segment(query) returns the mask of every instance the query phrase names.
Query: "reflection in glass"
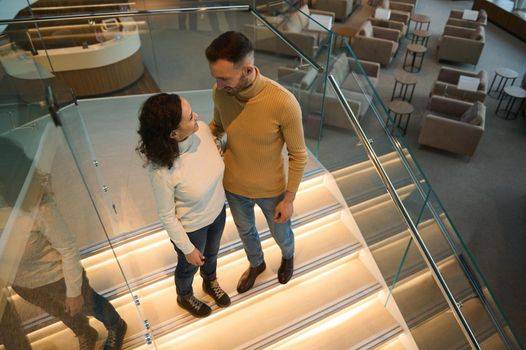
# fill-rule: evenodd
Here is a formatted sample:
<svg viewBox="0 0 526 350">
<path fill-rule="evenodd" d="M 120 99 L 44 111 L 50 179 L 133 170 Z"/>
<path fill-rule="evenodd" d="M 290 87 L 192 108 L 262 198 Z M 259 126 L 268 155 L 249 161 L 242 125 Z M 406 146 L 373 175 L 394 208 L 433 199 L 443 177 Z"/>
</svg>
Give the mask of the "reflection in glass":
<svg viewBox="0 0 526 350">
<path fill-rule="evenodd" d="M 92 289 L 80 260 L 80 254 L 74 236 L 60 213 L 51 188 L 50 175 L 35 170 L 26 198 L 31 198 L 36 205 L 33 211 L 30 200 L 26 200 L 20 205 L 15 204 L 26 176 L 30 171 L 32 161 L 14 141 L 2 138 L 0 144 L 2 151 L 0 164 L 5 165 L 10 164 L 11 171 L 2 171 L 0 177 L 0 204 L 2 212 L 11 212 L 11 208 L 18 206 L 18 216 L 23 216 L 32 223 L 30 232 L 25 232 L 18 240 L 24 248 L 18 260 L 18 268 L 11 288 L 21 297 L 32 304 L 38 306 L 51 315 L 56 317 L 76 334 L 81 349 L 93 349 L 98 338 L 98 332 L 89 325 L 88 316 L 93 316 L 103 323 L 108 332 L 107 342 L 116 344 L 115 349 L 119 349 L 126 330 L 126 325 L 109 301 Z M 30 348 L 22 330 L 22 322 L 11 302 L 8 302 L 0 324 L 4 340 L 6 350 Z M 3 225 L 7 220 L 2 220 Z"/>
</svg>

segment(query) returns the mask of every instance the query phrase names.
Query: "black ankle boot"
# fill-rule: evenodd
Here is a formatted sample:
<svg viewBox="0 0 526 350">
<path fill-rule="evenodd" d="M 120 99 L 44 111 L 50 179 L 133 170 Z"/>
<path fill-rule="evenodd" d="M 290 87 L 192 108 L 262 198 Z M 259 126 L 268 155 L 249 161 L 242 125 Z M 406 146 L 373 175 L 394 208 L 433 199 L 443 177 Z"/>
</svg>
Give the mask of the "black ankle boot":
<svg viewBox="0 0 526 350">
<path fill-rule="evenodd" d="M 238 293 L 243 293 L 247 291 L 252 288 L 258 275 L 262 273 L 266 269 L 266 265 L 264 261 L 257 267 L 249 267 L 243 274 L 240 279 L 238 283 L 237 288 Z"/>
<path fill-rule="evenodd" d="M 293 261 L 294 259 L 293 257 L 289 259 L 286 259 L 282 258 L 282 261 L 280 266 L 278 270 L 278 281 L 282 284 L 286 284 L 291 278 L 293 274 L 294 269 L 294 265 Z"/>
</svg>

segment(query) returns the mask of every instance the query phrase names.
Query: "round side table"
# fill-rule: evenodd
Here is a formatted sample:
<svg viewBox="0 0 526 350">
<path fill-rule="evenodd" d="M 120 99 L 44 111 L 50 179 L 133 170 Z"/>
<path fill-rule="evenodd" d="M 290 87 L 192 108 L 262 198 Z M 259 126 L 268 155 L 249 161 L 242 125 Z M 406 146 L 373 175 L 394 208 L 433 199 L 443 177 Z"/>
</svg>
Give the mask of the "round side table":
<svg viewBox="0 0 526 350">
<path fill-rule="evenodd" d="M 496 110 L 497 116 L 499 111 L 502 103 L 506 98 L 510 98 L 509 99 L 504 108 L 504 112 L 505 119 L 516 119 L 523 107 L 524 103 L 526 99 L 526 90 L 523 89 L 517 86 L 507 86 L 503 88 L 503 92 Z M 520 101 L 519 105 L 517 110 L 513 111 L 514 106 L 517 101 Z M 509 118 L 511 114 L 514 118 Z"/>
<path fill-rule="evenodd" d="M 403 63 L 403 68 L 404 70 L 412 73 L 416 72 L 420 72 L 427 49 L 425 46 L 417 44 L 408 44 L 407 47 L 406 52 Z M 417 62 L 417 58 L 419 58 L 418 65 Z M 409 56 L 409 64 L 407 60 Z"/>
<path fill-rule="evenodd" d="M 412 15 L 411 16 L 408 25 L 406 36 L 407 37 L 412 39 L 412 33 L 410 33 L 411 22 L 415 22 L 413 33 L 417 30 L 422 30 L 424 27 L 424 23 L 426 26 L 425 31 L 429 31 L 431 20 L 429 16 L 421 14 L 416 14 L 416 13 Z"/>
<path fill-rule="evenodd" d="M 394 123 L 402 130 L 402 134 L 405 135 L 406 133 L 410 118 L 414 110 L 413 106 L 409 103 L 405 101 L 399 100 L 395 100 L 390 102 L 388 106 L 389 110 L 393 115 Z M 405 126 L 401 127 L 404 117 L 405 119 Z M 389 123 L 389 119 L 386 120 L 386 127 Z"/>
<path fill-rule="evenodd" d="M 414 30 L 411 42 L 413 44 L 419 44 L 424 46 L 427 47 L 431 34 L 428 30 Z"/>
<path fill-rule="evenodd" d="M 416 77 L 410 74 L 400 71 L 395 72 L 395 83 L 392 94 L 391 101 L 396 99 L 404 101 L 411 102 L 414 92 L 416 85 L 418 81 Z M 408 94 L 409 88 L 411 88 L 411 92 Z"/>
<path fill-rule="evenodd" d="M 511 69 L 505 68 L 497 68 L 492 82 L 488 91 L 488 95 L 497 98 L 502 98 L 503 93 L 504 89 L 509 81 L 511 81 L 510 85 L 513 85 L 519 74 L 515 71 Z M 493 89 L 494 84 L 498 78 L 497 88 Z"/>
</svg>

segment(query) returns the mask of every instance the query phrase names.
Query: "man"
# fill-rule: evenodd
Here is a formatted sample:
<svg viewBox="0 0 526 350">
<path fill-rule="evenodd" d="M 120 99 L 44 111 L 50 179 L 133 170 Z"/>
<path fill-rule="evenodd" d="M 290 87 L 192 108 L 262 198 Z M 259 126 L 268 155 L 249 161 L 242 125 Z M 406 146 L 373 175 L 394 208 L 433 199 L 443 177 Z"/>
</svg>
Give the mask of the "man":
<svg viewBox="0 0 526 350">
<path fill-rule="evenodd" d="M 254 205 L 257 204 L 265 215 L 271 234 L 281 249 L 282 259 L 278 274 L 279 283 L 286 284 L 293 275 L 294 240 L 290 219 L 293 212 L 293 202 L 302 177 L 307 158 L 301 120 L 301 110 L 297 101 L 290 92 L 277 83 L 263 76 L 254 65 L 254 49 L 248 38 L 241 33 L 229 31 L 216 38 L 205 51 L 211 74 L 217 80 L 213 90 L 214 110 L 214 118 L 210 126 L 216 136 L 226 133 L 227 143 L 224 155 L 225 166 L 224 185 L 231 212 L 245 249 L 250 266 L 242 275 L 237 286 L 238 293 L 243 293 L 252 288 L 257 277 L 266 267 L 259 237 L 255 224 Z M 282 150 L 285 143 L 288 151 L 288 176 L 286 176 Z"/>
</svg>

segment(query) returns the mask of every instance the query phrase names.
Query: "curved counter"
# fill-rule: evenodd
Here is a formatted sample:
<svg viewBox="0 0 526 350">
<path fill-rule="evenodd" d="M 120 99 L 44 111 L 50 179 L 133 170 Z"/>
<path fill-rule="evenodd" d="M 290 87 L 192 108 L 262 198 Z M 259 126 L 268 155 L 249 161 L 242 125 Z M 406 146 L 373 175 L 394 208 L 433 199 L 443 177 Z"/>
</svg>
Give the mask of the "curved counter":
<svg viewBox="0 0 526 350">
<path fill-rule="evenodd" d="M 16 80 L 47 79 L 55 76 L 64 81 L 66 85 L 74 90 L 77 96 L 82 97 L 102 95 L 116 91 L 131 85 L 141 77 L 144 71 L 140 49 L 141 44 L 137 26 L 128 22 L 123 31 L 115 33 L 112 39 L 99 43 L 90 45 L 84 48 L 80 46 L 43 50 L 39 51 L 37 55 L 32 56 L 29 52 L 26 59 L 19 57 L 3 60 L 2 63 L 8 74 Z"/>
</svg>

